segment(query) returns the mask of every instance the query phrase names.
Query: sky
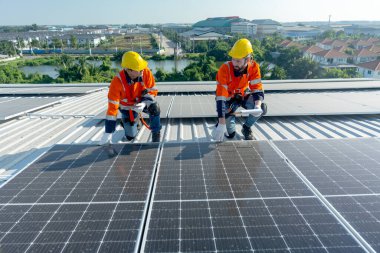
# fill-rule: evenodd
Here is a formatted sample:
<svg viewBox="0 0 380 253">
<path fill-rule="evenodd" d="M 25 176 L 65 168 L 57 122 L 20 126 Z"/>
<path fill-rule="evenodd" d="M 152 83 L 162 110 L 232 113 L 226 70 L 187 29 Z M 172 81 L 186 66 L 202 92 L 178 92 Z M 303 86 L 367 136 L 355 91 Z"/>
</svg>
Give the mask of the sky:
<svg viewBox="0 0 380 253">
<path fill-rule="evenodd" d="M 331 14 L 331 21 L 353 20 L 380 21 L 380 0 L 65 0 L 61 1 L 51 0 L 0 0 L 0 25 L 28 25 L 32 24 L 43 25 L 74 25 L 81 24 L 85 25 L 98 24 L 151 24 L 174 23 L 194 23 L 209 17 L 236 16 L 250 20 L 255 19 L 271 19 L 281 22 L 308 21 L 327 21 Z"/>
</svg>

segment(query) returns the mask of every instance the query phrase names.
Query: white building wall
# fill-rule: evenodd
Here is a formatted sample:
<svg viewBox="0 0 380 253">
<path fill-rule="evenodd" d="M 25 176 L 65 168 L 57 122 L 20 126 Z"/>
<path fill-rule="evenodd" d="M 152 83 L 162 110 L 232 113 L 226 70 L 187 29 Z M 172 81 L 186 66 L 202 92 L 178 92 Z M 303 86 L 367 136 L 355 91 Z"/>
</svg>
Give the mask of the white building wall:
<svg viewBox="0 0 380 253">
<path fill-rule="evenodd" d="M 245 34 L 249 36 L 254 36 L 257 32 L 257 26 L 256 24 L 248 23 L 237 23 L 231 25 L 231 33 L 238 33 Z"/>
<path fill-rule="evenodd" d="M 380 71 L 376 71 L 372 70 L 366 68 L 358 67 L 358 72 L 366 78 L 379 78 L 380 80 Z"/>
</svg>

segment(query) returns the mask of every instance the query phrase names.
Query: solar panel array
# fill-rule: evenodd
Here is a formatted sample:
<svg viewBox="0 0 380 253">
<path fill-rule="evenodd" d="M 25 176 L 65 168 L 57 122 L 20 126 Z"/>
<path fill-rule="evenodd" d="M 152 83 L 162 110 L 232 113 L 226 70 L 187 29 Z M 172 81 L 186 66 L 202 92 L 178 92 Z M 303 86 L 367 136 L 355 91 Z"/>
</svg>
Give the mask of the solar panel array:
<svg viewBox="0 0 380 253">
<path fill-rule="evenodd" d="M 380 82 L 377 80 L 358 80 L 350 79 L 350 81 L 342 79 L 343 80 L 320 79 L 312 80 L 263 80 L 263 84 L 266 91 L 299 91 L 322 90 L 343 90 L 366 89 L 380 89 Z M 158 82 L 156 85 L 160 92 L 168 93 L 199 92 L 215 92 L 216 88 L 216 81 L 211 81 L 209 82 L 171 82 Z"/>
<path fill-rule="evenodd" d="M 205 95 L 207 96 L 175 96 L 171 108 L 168 118 L 186 118 L 203 117 L 207 116 L 216 117 L 217 113 L 216 114 L 216 109 L 215 96 Z"/>
<path fill-rule="evenodd" d="M 32 252 L 36 251 L 73 252 L 83 251 L 110 252 L 130 251 L 153 252 L 177 252 L 181 251 L 202 252 L 218 251 L 233 252 L 266 252 L 270 251 L 291 252 L 371 252 L 380 251 L 379 203 L 380 143 L 379 139 L 350 139 L 345 140 L 281 141 L 272 142 L 256 141 L 218 143 L 191 143 L 135 144 L 118 144 L 107 147 L 76 145 L 58 145 L 51 150 L 0 188 L 0 251 L 5 252 Z"/>
<path fill-rule="evenodd" d="M 332 140 L 326 141 L 321 140 L 274 142 L 280 149 L 294 164 L 302 173 L 318 190 L 322 194 L 363 237 L 371 246 L 375 251 L 380 252 L 380 142 L 377 138 L 365 139 Z"/>
<path fill-rule="evenodd" d="M 348 92 L 344 93 L 340 92 L 318 93 L 292 93 L 270 94 L 265 94 L 265 101 L 268 106 L 268 112 L 265 116 L 286 116 L 309 115 L 366 114 L 380 114 L 380 106 L 378 102 L 379 91 L 369 91 L 367 92 Z M 158 96 L 157 99 L 161 107 L 161 117 L 168 115 L 169 118 L 192 118 L 213 117 L 217 117 L 215 95 L 177 95 L 175 96 Z M 98 115 L 104 118 L 105 112 Z"/>
<path fill-rule="evenodd" d="M 56 147 L 26 170 L 22 171 L 17 177 L 0 189 L 1 195 L 0 214 L 0 252 L 7 252 L 25 251 L 34 252 L 79 252 L 83 251 L 94 252 L 120 252 L 120 250 L 133 251 L 138 245 L 141 228 L 157 152 L 157 145 L 116 145 L 104 148 L 99 147 L 73 146 L 62 145 Z"/>
<path fill-rule="evenodd" d="M 153 196 L 153 204 L 148 219 L 149 227 L 144 236 L 142 251 L 149 252 L 198 252 L 207 251 L 246 252 L 271 250 L 299 252 L 312 251 L 361 251 L 359 245 L 353 238 L 295 174 L 282 158 L 276 154 L 267 142 L 249 142 L 221 144 L 165 144 L 159 167 L 157 180 Z M 343 240 L 343 245 L 336 245 L 331 239 L 331 233 Z"/>
</svg>

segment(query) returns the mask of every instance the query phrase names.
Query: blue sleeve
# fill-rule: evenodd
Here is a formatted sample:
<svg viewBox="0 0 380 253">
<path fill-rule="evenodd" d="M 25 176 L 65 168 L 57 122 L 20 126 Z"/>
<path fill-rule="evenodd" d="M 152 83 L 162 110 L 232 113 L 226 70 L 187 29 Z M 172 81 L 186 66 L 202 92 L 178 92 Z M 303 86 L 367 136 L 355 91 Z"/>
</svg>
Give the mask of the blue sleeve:
<svg viewBox="0 0 380 253">
<path fill-rule="evenodd" d="M 113 133 L 115 131 L 116 125 L 116 121 L 114 120 L 110 120 L 106 119 L 105 122 L 105 132 L 108 133 Z"/>
<path fill-rule="evenodd" d="M 216 101 L 217 112 L 218 114 L 218 118 L 224 118 L 226 113 L 226 101 L 222 100 L 217 100 L 219 101 Z"/>
<path fill-rule="evenodd" d="M 253 93 L 253 100 L 256 101 L 258 100 L 263 101 L 264 99 L 264 93 L 262 92 L 255 92 L 257 93 Z"/>
</svg>

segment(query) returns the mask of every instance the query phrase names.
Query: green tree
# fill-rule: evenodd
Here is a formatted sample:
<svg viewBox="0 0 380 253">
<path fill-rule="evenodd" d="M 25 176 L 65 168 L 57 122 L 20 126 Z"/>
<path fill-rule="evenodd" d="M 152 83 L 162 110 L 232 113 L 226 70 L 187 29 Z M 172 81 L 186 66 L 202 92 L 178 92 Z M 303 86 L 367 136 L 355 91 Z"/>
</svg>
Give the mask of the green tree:
<svg viewBox="0 0 380 253">
<path fill-rule="evenodd" d="M 281 80 L 286 79 L 287 75 L 286 70 L 281 67 L 276 66 L 272 69 L 271 74 L 269 79 L 276 80 Z"/>
<path fill-rule="evenodd" d="M 214 48 L 208 51 L 207 56 L 211 56 L 215 58 L 217 62 L 218 61 L 225 61 L 229 59 L 228 52 L 230 50 L 230 46 L 227 42 L 223 41 L 217 41 L 217 42 Z"/>
<path fill-rule="evenodd" d="M 32 47 L 39 47 L 39 43 L 40 45 L 39 40 L 35 39 L 34 39 L 33 38 L 30 44 Z"/>
<path fill-rule="evenodd" d="M 207 41 L 197 41 L 196 43 L 195 41 L 195 46 L 194 51 L 197 53 L 203 53 L 208 51 L 208 46 Z"/>
<path fill-rule="evenodd" d="M 269 79 L 270 75 L 270 70 L 269 68 L 270 64 L 271 63 L 263 61 L 265 62 L 261 62 L 260 66 L 260 70 L 261 78 L 264 79 Z"/>
<path fill-rule="evenodd" d="M 38 28 L 37 24 L 32 24 L 31 26 L 31 30 L 36 31 L 38 30 Z"/>
<path fill-rule="evenodd" d="M 63 46 L 62 40 L 56 37 L 55 36 L 52 40 L 52 43 L 55 48 L 62 48 Z"/>
<path fill-rule="evenodd" d="M 70 37 L 70 46 L 73 48 L 78 48 L 78 40 L 76 36 L 72 35 Z"/>
<path fill-rule="evenodd" d="M 59 59 L 59 63 L 62 65 L 64 69 L 66 69 L 70 68 L 73 64 L 73 58 L 65 54 L 62 54 Z"/>
<path fill-rule="evenodd" d="M 155 74 L 155 77 L 156 81 L 166 81 L 167 79 L 168 73 L 161 69 L 158 69 Z"/>
<path fill-rule="evenodd" d="M 308 58 L 300 58 L 295 60 L 287 71 L 289 75 L 289 78 L 294 79 L 312 79 L 320 77 L 321 71 L 319 64 L 315 62 Z"/>
<path fill-rule="evenodd" d="M 17 53 L 15 48 L 13 42 L 2 40 L 4 41 L 0 41 L 0 54 L 2 54 L 12 56 L 16 55 Z"/>
</svg>

